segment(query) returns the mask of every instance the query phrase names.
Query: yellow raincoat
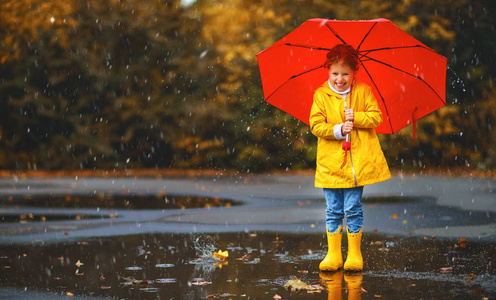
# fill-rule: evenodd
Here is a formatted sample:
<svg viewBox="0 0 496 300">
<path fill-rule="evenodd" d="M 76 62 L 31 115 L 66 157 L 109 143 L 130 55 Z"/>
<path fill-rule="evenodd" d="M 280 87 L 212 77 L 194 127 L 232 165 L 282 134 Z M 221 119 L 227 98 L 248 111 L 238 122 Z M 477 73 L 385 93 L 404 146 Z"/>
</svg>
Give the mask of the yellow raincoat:
<svg viewBox="0 0 496 300">
<path fill-rule="evenodd" d="M 315 92 L 309 120 L 312 133 L 318 137 L 317 158 L 317 164 L 315 180 L 315 187 L 326 188 L 348 188 L 367 185 L 387 180 L 391 178 L 390 172 L 374 128 L 380 125 L 383 120 L 381 111 L 370 87 L 366 83 L 356 82 L 352 89 L 351 107 L 354 112 L 354 127 L 350 135 L 351 150 L 348 154 L 346 165 L 341 169 L 345 152 L 342 148 L 343 139 L 339 140 L 334 137 L 334 126 L 345 122 L 344 109 L 344 99 L 330 88 L 326 80 Z M 346 100 L 349 108 L 350 92 Z"/>
</svg>

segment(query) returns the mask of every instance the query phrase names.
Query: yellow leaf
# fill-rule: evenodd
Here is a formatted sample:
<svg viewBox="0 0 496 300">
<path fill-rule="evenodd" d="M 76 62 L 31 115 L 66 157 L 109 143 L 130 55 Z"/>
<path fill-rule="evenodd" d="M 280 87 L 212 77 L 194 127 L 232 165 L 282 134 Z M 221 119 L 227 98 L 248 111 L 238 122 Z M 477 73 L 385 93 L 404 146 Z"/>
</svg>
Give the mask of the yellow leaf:
<svg viewBox="0 0 496 300">
<path fill-rule="evenodd" d="M 227 259 L 228 255 L 228 251 L 223 251 L 219 250 L 219 251 L 214 253 L 213 256 L 216 259 L 223 260 Z"/>
<path fill-rule="evenodd" d="M 320 290 L 324 289 L 319 285 L 315 285 L 307 284 L 296 277 L 295 279 L 289 280 L 284 284 L 284 288 L 288 290 L 289 291 L 296 291 L 305 290 L 309 291 Z"/>
</svg>

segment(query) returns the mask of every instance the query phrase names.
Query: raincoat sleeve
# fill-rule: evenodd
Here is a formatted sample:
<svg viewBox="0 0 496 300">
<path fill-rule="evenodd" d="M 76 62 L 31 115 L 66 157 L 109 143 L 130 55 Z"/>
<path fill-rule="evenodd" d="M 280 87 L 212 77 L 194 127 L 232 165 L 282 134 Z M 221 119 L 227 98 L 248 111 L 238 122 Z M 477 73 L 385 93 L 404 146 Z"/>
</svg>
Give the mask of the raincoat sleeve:
<svg viewBox="0 0 496 300">
<path fill-rule="evenodd" d="M 323 92 L 316 91 L 310 113 L 309 121 L 311 132 L 316 136 L 322 138 L 332 139 L 336 139 L 334 132 L 334 126 L 338 124 L 333 124 L 327 123 L 326 110 L 325 111 L 324 97 L 326 97 Z"/>
<path fill-rule="evenodd" d="M 381 124 L 383 120 L 381 111 L 376 99 L 370 87 L 366 85 L 365 86 L 359 96 L 359 101 L 363 103 L 362 107 L 364 108 L 363 110 L 354 112 L 354 126 L 358 128 L 373 128 L 377 127 Z"/>
</svg>

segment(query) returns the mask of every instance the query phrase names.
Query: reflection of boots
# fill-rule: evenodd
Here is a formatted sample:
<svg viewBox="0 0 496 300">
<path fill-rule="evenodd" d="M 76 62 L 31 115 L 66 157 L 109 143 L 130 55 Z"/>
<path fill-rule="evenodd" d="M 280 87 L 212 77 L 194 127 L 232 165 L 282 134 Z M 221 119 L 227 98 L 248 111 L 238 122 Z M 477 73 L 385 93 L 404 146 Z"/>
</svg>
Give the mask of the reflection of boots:
<svg viewBox="0 0 496 300">
<path fill-rule="evenodd" d="M 329 273 L 331 272 L 320 272 L 319 274 L 321 281 L 322 286 L 324 286 L 328 291 L 328 299 L 331 300 L 341 300 L 342 298 L 342 284 L 343 272 L 341 269 L 340 271 Z"/>
<path fill-rule="evenodd" d="M 361 239 L 363 226 L 359 232 L 351 234 L 348 229 L 347 235 L 348 239 L 348 251 L 347 258 L 344 264 L 344 270 L 353 271 L 359 271 L 363 270 L 363 260 L 360 247 L 361 247 Z"/>
<path fill-rule="evenodd" d="M 338 231 L 334 233 L 329 233 L 327 228 L 328 251 L 327 254 L 321 263 L 320 262 L 319 269 L 322 271 L 335 271 L 343 266 L 343 260 L 341 251 L 342 229 L 342 224 L 338 229 Z"/>
<path fill-rule="evenodd" d="M 363 277 L 363 273 L 355 273 L 351 274 L 344 274 L 344 279 L 346 283 L 348 291 L 348 300 L 361 300 L 361 286 Z"/>
</svg>

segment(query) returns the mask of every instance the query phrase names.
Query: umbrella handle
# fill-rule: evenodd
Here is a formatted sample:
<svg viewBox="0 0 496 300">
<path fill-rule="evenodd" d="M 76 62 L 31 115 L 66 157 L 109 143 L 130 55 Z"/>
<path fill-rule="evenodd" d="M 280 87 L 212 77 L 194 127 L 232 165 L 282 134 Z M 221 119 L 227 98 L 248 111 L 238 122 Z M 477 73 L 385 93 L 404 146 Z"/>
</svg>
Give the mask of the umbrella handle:
<svg viewBox="0 0 496 300">
<path fill-rule="evenodd" d="M 349 141 L 349 134 L 346 134 L 346 138 L 342 145 L 342 148 L 345 152 L 344 160 L 341 166 L 341 170 L 346 165 L 347 159 L 347 153 L 350 149 L 351 151 L 351 144 Z M 355 80 L 353 80 L 353 81 L 350 88 L 349 97 L 350 101 L 349 102 L 351 108 L 351 100 L 353 87 L 355 83 Z M 346 97 L 345 99 L 344 97 L 344 107 L 346 110 L 347 106 Z"/>
</svg>

